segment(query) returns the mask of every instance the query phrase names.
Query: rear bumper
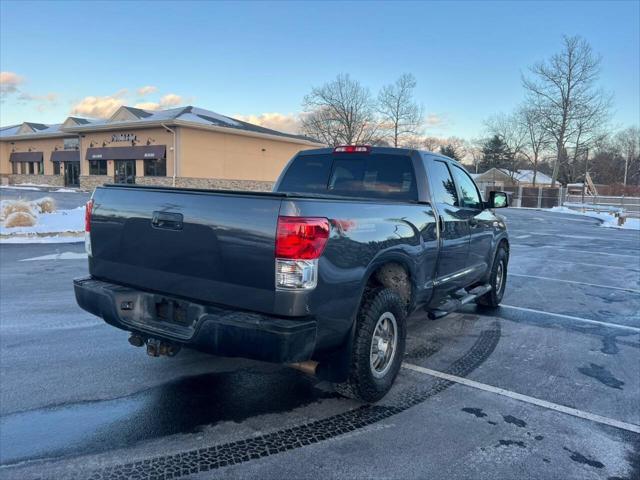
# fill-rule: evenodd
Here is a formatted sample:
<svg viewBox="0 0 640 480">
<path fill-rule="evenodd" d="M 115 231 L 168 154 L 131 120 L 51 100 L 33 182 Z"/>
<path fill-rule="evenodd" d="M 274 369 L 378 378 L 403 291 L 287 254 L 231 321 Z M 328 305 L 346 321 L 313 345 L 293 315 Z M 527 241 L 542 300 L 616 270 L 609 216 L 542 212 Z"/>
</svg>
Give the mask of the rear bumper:
<svg viewBox="0 0 640 480">
<path fill-rule="evenodd" d="M 156 338 L 217 355 L 246 358 L 279 363 L 297 362 L 310 359 L 315 349 L 317 329 L 316 319 L 310 318 L 295 319 L 275 317 L 257 313 L 226 309 L 220 307 L 200 304 L 121 286 L 88 277 L 74 280 L 75 297 L 81 308 L 104 319 L 107 323 L 122 329 L 139 333 L 143 336 Z M 163 301 L 165 306 L 163 317 L 159 317 L 157 305 Z"/>
</svg>

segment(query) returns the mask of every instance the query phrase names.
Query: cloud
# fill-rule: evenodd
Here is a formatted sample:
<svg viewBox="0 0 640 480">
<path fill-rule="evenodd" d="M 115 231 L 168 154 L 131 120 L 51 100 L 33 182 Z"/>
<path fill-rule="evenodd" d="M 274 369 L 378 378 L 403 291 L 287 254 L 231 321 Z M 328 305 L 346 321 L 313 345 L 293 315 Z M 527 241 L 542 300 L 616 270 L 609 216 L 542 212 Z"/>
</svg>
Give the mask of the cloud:
<svg viewBox="0 0 640 480">
<path fill-rule="evenodd" d="M 151 110 L 151 111 L 160 109 L 160 107 L 159 103 L 155 102 L 142 102 L 134 104 L 136 105 L 133 107 L 145 110 Z"/>
<path fill-rule="evenodd" d="M 55 102 L 58 98 L 58 94 L 54 92 L 43 95 L 33 95 L 25 92 L 21 92 L 17 100 L 26 102 L 35 101 Z"/>
<path fill-rule="evenodd" d="M 24 104 L 33 102 L 37 102 L 36 109 L 40 112 L 44 112 L 49 108 L 56 105 L 58 98 L 58 94 L 53 92 L 43 95 L 33 95 L 26 92 L 22 92 L 17 96 L 17 101 Z"/>
<path fill-rule="evenodd" d="M 137 95 L 141 97 L 154 93 L 158 91 L 158 88 L 155 86 L 144 86 L 138 89 L 137 90 Z"/>
<path fill-rule="evenodd" d="M 4 72 L 0 72 L 0 96 L 4 97 L 10 94 L 19 92 L 19 86 L 24 83 L 25 79 L 16 73 L 7 71 L 2 71 Z"/>
<path fill-rule="evenodd" d="M 190 100 L 179 95 L 171 93 L 165 95 L 160 98 L 159 102 L 143 102 L 135 104 L 135 107 L 147 110 L 159 110 L 174 107 L 188 103 Z"/>
<path fill-rule="evenodd" d="M 72 107 L 71 114 L 75 114 L 97 118 L 107 118 L 113 114 L 116 110 L 124 104 L 124 98 L 127 94 L 127 89 L 122 89 L 112 95 L 106 96 L 87 96 L 81 100 Z"/>
<path fill-rule="evenodd" d="M 273 112 L 254 115 L 234 115 L 234 118 L 257 125 L 288 133 L 299 133 L 300 131 L 299 115 L 291 114 L 286 114 L 274 112 Z"/>
<path fill-rule="evenodd" d="M 185 103 L 184 98 L 179 95 L 174 94 L 170 93 L 163 96 L 160 100 L 160 106 L 164 108 L 169 107 L 177 106 Z"/>
<path fill-rule="evenodd" d="M 430 113 L 426 115 L 424 120 L 426 128 L 439 129 L 443 129 L 447 127 L 450 123 L 449 118 L 447 114 Z"/>
</svg>

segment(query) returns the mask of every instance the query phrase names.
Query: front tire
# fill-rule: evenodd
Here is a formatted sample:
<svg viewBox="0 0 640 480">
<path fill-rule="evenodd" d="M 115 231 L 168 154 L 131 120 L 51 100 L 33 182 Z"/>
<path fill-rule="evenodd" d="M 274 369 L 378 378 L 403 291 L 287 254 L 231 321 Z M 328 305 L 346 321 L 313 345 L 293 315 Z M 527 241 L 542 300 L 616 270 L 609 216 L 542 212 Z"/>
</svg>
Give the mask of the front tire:
<svg viewBox="0 0 640 480">
<path fill-rule="evenodd" d="M 489 292 L 477 299 L 476 302 L 479 305 L 492 308 L 498 307 L 502 300 L 506 286 L 507 276 L 508 254 L 506 249 L 502 246 L 500 246 L 496 255 L 489 278 L 489 282 L 492 288 Z"/>
<path fill-rule="evenodd" d="M 391 388 L 400 368 L 405 351 L 406 329 L 405 321 L 406 315 L 404 302 L 397 294 L 388 289 L 381 288 L 366 292 L 358 314 L 355 334 L 350 359 L 349 375 L 346 383 L 336 384 L 336 389 L 341 395 L 367 402 L 374 402 L 382 398 Z"/>
</svg>

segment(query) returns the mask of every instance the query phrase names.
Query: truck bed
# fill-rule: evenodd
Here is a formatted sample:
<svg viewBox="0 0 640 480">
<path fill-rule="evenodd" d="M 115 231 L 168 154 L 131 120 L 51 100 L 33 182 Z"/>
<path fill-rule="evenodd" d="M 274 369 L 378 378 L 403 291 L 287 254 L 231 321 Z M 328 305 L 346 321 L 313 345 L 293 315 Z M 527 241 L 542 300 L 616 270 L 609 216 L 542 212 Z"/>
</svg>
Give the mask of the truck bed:
<svg viewBox="0 0 640 480">
<path fill-rule="evenodd" d="M 398 208 L 409 209 L 408 216 L 418 211 L 411 203 L 325 195 L 265 192 L 222 191 L 159 187 L 108 185 L 95 189 L 91 226 L 92 255 L 89 259 L 89 270 L 92 278 L 121 285 L 204 303 L 222 305 L 244 310 L 273 314 L 297 316 L 304 312 L 303 303 L 292 311 L 290 297 L 282 306 L 275 288 L 274 252 L 278 215 L 298 215 L 304 210 L 306 214 L 340 219 L 348 210 L 350 219 L 368 218 L 360 224 L 370 229 L 361 234 L 369 240 L 377 235 L 368 227 L 375 224 L 380 235 L 394 228 L 395 220 L 376 217 L 389 209 L 396 216 Z M 368 248 L 358 261 L 352 259 L 351 269 L 366 266 L 375 250 Z M 419 241 L 405 225 L 411 243 Z M 353 232 L 343 232 L 340 240 L 344 243 Z"/>
</svg>

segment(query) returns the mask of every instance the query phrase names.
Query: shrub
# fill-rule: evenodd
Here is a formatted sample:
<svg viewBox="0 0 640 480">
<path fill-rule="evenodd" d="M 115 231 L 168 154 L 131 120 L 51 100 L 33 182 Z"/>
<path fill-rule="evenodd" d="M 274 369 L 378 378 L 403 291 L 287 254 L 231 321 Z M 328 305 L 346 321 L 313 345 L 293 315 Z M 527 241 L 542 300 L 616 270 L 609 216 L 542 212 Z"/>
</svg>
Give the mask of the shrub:
<svg viewBox="0 0 640 480">
<path fill-rule="evenodd" d="M 37 222 L 37 218 L 29 212 L 21 211 L 14 211 L 7 216 L 4 222 L 5 228 L 24 227 L 34 226 Z"/>
<path fill-rule="evenodd" d="M 26 213 L 30 215 L 35 217 L 36 215 L 32 204 L 28 202 L 21 200 L 14 201 L 5 201 L 2 206 L 2 217 L 6 219 L 13 213 L 21 212 Z"/>
<path fill-rule="evenodd" d="M 50 197 L 45 197 L 38 199 L 33 202 L 37 207 L 40 213 L 51 213 L 55 211 L 56 207 L 54 199 Z"/>
</svg>

